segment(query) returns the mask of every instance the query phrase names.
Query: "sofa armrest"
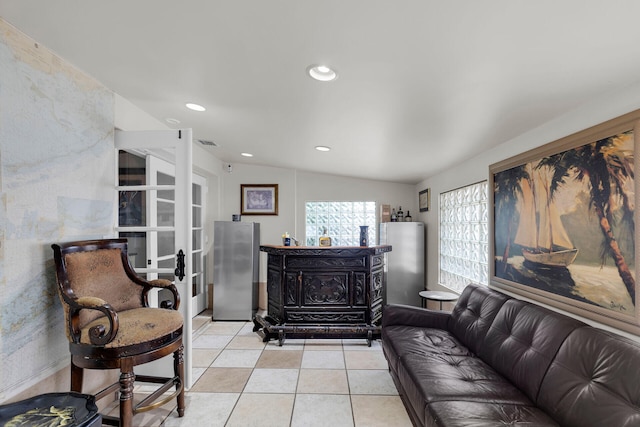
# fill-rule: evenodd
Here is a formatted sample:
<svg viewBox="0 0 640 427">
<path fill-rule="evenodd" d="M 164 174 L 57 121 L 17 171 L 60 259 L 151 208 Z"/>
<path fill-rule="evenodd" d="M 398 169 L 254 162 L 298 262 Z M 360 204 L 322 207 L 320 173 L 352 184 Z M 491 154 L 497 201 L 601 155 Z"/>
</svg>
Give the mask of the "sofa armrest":
<svg viewBox="0 0 640 427">
<path fill-rule="evenodd" d="M 421 327 L 442 329 L 446 330 L 450 317 L 450 313 L 405 305 L 395 304 L 391 304 L 384 307 L 382 322 L 382 327 L 396 325 L 401 325 Z"/>
</svg>

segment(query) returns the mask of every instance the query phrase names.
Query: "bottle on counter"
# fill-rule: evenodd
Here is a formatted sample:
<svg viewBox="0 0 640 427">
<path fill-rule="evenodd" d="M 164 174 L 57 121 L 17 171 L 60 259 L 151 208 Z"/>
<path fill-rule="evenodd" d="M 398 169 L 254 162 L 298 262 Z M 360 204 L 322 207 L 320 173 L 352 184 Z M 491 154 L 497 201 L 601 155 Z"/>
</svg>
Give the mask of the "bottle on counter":
<svg viewBox="0 0 640 427">
<path fill-rule="evenodd" d="M 405 222 L 412 222 L 412 218 L 410 214 L 410 211 L 407 211 L 407 215 L 405 217 Z"/>
<path fill-rule="evenodd" d="M 397 215 L 395 209 L 395 208 L 392 209 L 391 218 L 391 222 L 397 222 Z"/>
<path fill-rule="evenodd" d="M 324 227 L 323 233 L 319 238 L 319 246 L 331 246 L 331 237 L 328 236 L 328 232 L 326 227 Z"/>
<path fill-rule="evenodd" d="M 397 214 L 397 221 L 399 222 L 403 222 L 404 220 L 404 214 L 400 205 Z"/>
</svg>

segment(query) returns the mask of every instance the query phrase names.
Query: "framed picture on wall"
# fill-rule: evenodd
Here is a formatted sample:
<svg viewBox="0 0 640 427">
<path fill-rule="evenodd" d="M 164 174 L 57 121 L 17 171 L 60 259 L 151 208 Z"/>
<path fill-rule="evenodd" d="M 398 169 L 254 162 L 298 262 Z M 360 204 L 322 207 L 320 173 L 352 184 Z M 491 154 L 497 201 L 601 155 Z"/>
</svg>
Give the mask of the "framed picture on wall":
<svg viewBox="0 0 640 427">
<path fill-rule="evenodd" d="M 430 205 L 430 189 L 428 188 L 419 192 L 419 210 L 420 212 L 424 212 L 429 211 Z"/>
<path fill-rule="evenodd" d="M 492 217 L 490 274 L 492 285 L 562 309 L 596 321 L 635 333 L 640 333 L 640 314 L 637 296 L 637 211 L 638 191 L 635 175 L 639 166 L 634 156 L 639 146 L 640 114 L 638 110 L 490 166 L 489 175 L 493 195 L 489 213 Z"/>
<path fill-rule="evenodd" d="M 241 215 L 278 215 L 278 184 L 241 184 Z"/>
</svg>

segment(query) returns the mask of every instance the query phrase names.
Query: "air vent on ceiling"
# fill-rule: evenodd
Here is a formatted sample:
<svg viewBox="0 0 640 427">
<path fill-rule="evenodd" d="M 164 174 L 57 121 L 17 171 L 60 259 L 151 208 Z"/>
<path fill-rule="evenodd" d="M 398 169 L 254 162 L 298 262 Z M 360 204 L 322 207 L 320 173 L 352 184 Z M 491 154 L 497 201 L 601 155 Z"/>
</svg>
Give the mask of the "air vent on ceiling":
<svg viewBox="0 0 640 427">
<path fill-rule="evenodd" d="M 215 142 L 201 139 L 198 139 L 198 142 L 205 146 L 217 147 L 218 146 Z"/>
</svg>

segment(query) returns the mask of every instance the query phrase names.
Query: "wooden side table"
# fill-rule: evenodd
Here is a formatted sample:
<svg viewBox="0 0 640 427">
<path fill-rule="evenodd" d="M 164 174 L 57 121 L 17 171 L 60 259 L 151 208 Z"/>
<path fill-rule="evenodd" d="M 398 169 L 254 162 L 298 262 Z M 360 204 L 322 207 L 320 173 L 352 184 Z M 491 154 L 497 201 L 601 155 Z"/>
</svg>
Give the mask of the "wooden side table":
<svg viewBox="0 0 640 427">
<path fill-rule="evenodd" d="M 427 304 L 427 300 L 439 301 L 440 305 L 440 310 L 442 310 L 442 302 L 449 302 L 456 301 L 459 297 L 459 295 L 450 292 L 438 291 L 420 291 L 419 295 L 422 299 L 422 307 L 426 308 Z"/>
</svg>

